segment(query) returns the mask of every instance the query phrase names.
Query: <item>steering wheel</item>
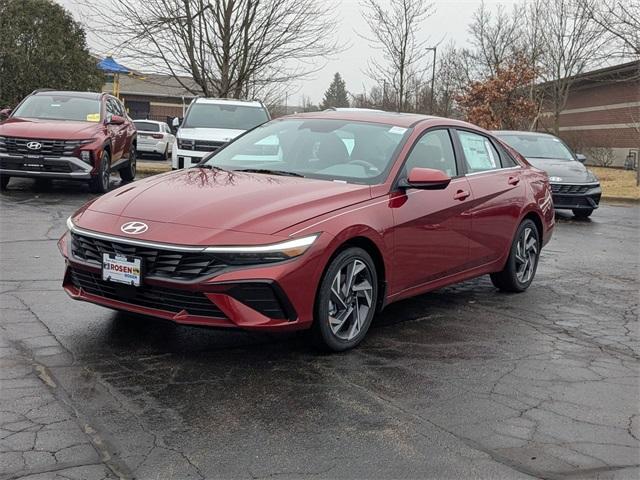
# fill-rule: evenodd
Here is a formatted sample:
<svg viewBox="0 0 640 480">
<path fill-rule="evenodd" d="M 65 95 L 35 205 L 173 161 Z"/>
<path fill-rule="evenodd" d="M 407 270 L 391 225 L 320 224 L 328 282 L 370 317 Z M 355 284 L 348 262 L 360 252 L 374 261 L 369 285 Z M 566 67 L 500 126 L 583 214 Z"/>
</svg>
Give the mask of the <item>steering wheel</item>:
<svg viewBox="0 0 640 480">
<path fill-rule="evenodd" d="M 374 171 L 379 172 L 379 168 L 375 165 L 367 161 L 363 160 L 352 160 L 348 162 L 350 164 L 363 166 L 366 169 L 370 171 Z"/>
</svg>

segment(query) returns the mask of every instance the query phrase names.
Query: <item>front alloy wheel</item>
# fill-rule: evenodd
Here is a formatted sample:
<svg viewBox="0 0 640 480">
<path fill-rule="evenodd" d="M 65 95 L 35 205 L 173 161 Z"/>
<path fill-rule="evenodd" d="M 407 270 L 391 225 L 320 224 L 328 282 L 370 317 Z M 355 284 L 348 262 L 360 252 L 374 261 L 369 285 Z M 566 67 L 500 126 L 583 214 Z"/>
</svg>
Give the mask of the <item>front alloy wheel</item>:
<svg viewBox="0 0 640 480">
<path fill-rule="evenodd" d="M 335 351 L 343 351 L 354 347 L 362 341 L 370 325 L 375 312 L 377 296 L 377 277 L 375 267 L 371 258 L 366 251 L 359 248 L 350 248 L 340 253 L 330 264 L 324 276 L 318 293 L 316 318 L 314 322 L 313 335 L 315 343 L 324 348 Z"/>
</svg>

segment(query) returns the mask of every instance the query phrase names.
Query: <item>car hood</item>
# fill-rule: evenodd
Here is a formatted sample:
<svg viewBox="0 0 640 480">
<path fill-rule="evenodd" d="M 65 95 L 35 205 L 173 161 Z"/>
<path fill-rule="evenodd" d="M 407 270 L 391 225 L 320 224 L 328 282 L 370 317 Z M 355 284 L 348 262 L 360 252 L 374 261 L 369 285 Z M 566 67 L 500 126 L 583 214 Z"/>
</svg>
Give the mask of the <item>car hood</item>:
<svg viewBox="0 0 640 480">
<path fill-rule="evenodd" d="M 58 120 L 48 120 L 16 118 L 13 117 L 0 124 L 0 135 L 11 137 L 18 137 L 40 139 L 62 140 L 77 139 L 85 139 L 90 138 L 98 132 L 102 124 L 89 122 Z"/>
<path fill-rule="evenodd" d="M 527 161 L 535 167 L 544 171 L 551 177 L 556 177 L 562 179 L 553 181 L 552 183 L 560 182 L 561 183 L 586 183 L 592 181 L 588 170 L 583 164 L 578 161 L 572 161 L 544 158 L 538 158 L 526 157 Z"/>
<path fill-rule="evenodd" d="M 302 178 L 191 168 L 143 180 L 122 187 L 98 198 L 88 206 L 86 213 L 94 212 L 119 217 L 110 222 L 117 231 L 103 233 L 123 234 L 118 230 L 122 222 L 131 220 L 192 227 L 220 231 L 227 231 L 271 235 L 311 218 L 369 199 L 371 195 L 369 186 Z M 85 228 L 95 229 L 94 225 L 84 224 Z M 188 244 L 192 241 L 174 242 Z M 83 226 L 82 217 L 79 226 Z"/>
<path fill-rule="evenodd" d="M 181 139 L 196 140 L 219 141 L 227 142 L 235 138 L 245 132 L 245 130 L 212 128 L 180 128 L 176 136 Z"/>
</svg>

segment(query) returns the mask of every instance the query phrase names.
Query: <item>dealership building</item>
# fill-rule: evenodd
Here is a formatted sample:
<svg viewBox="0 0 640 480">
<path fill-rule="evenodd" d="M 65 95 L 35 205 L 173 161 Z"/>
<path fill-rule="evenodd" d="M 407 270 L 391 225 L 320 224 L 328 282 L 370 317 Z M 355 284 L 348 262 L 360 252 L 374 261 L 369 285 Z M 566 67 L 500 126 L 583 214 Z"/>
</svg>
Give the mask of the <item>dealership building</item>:
<svg viewBox="0 0 640 480">
<path fill-rule="evenodd" d="M 635 61 L 592 71 L 576 76 L 570 90 L 567 102 L 560 116 L 560 136 L 577 150 L 586 153 L 595 149 L 611 151 L 611 166 L 624 166 L 627 158 L 638 160 L 640 154 L 640 61 Z M 547 112 L 540 123 L 540 131 L 550 124 L 551 114 Z"/>
<path fill-rule="evenodd" d="M 183 117 L 186 109 L 195 95 L 191 92 L 200 90 L 191 77 L 182 77 L 178 80 L 172 76 L 135 73 L 131 75 L 119 75 L 119 95 L 132 119 L 149 119 L 168 122 L 175 117 Z M 103 86 L 103 92 L 114 93 L 113 77 Z"/>
</svg>

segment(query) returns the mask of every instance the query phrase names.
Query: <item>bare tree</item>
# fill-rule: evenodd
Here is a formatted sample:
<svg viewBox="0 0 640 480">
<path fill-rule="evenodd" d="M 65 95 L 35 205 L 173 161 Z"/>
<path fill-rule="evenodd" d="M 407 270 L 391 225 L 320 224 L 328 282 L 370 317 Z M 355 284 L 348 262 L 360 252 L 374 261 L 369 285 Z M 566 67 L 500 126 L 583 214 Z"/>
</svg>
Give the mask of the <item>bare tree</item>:
<svg viewBox="0 0 640 480">
<path fill-rule="evenodd" d="M 610 0 L 606 2 L 598 3 L 594 4 L 586 0 L 582 0 L 586 5 L 592 19 L 612 36 L 618 47 L 613 53 L 620 56 L 640 56 L 640 1 L 636 0 Z"/>
<path fill-rule="evenodd" d="M 559 134 L 560 115 L 566 104 L 571 87 L 575 81 L 575 77 L 583 73 L 603 56 L 603 46 L 606 39 L 602 28 L 592 20 L 590 13 L 597 0 L 548 0 L 546 4 L 544 28 L 540 32 L 543 49 L 540 60 L 540 75 L 545 82 L 545 94 L 552 113 L 553 122 L 552 129 L 555 134 Z"/>
<path fill-rule="evenodd" d="M 499 69 L 515 55 L 522 47 L 520 40 L 521 34 L 520 28 L 522 12 L 522 7 L 514 4 L 512 15 L 508 14 L 502 4 L 498 4 L 497 9 L 493 12 L 482 2 L 473 15 L 472 21 L 468 28 L 470 36 L 470 42 L 473 47 L 469 52 L 479 75 L 483 77 L 496 75 Z"/>
<path fill-rule="evenodd" d="M 174 76 L 186 90 L 194 90 L 183 76 L 191 77 L 204 95 L 239 98 L 270 93 L 272 97 L 281 94 L 282 85 L 303 77 L 318 69 L 317 61 L 324 59 L 338 50 L 334 36 L 335 25 L 329 5 L 318 0 L 179 0 L 105 0 L 101 2 L 82 0 L 95 33 L 102 39 L 104 49 L 116 53 L 123 59 L 143 70 Z"/>
<path fill-rule="evenodd" d="M 425 0 L 390 0 L 386 2 L 379 0 L 362 0 L 363 16 L 370 30 L 369 35 L 361 35 L 375 48 L 382 51 L 382 59 L 371 59 L 366 74 L 377 83 L 383 85 L 383 96 L 388 97 L 387 88 L 391 88 L 395 99 L 395 108 L 399 111 L 405 110 L 409 100 L 408 95 L 414 93 L 408 90 L 409 84 L 421 79 L 424 72 L 429 66 L 424 64 L 426 41 L 421 41 L 417 39 L 416 33 L 422 22 L 434 12 L 433 4 Z"/>
</svg>

